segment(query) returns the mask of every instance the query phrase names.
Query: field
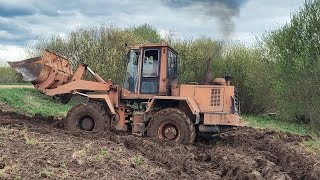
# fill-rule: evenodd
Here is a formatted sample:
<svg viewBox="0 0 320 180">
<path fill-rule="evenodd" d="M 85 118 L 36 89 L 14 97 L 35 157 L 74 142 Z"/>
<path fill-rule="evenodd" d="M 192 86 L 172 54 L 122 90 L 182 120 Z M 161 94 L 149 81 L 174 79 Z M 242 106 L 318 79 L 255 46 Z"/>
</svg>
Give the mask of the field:
<svg viewBox="0 0 320 180">
<path fill-rule="evenodd" d="M 265 127 L 269 124 L 274 124 L 276 120 L 271 120 L 267 124 L 268 118 L 244 117 L 251 127 L 246 127 L 225 133 L 210 139 L 199 138 L 194 145 L 179 145 L 167 142 L 159 142 L 152 139 L 137 137 L 123 133 L 115 132 L 93 133 L 78 133 L 66 131 L 63 125 L 65 113 L 72 105 L 59 105 L 32 89 L 0 89 L 0 105 L 1 109 L 0 120 L 0 179 L 39 179 L 43 178 L 52 179 L 285 179 L 319 179 L 320 175 L 319 157 L 315 149 L 306 148 L 308 143 L 316 141 L 312 132 L 306 126 L 299 130 L 299 126 L 290 126 L 286 129 L 284 124 L 277 125 L 278 129 L 273 126 L 268 129 L 257 129 L 252 127 Z M 286 130 L 290 132 L 282 132 Z"/>
<path fill-rule="evenodd" d="M 291 11 L 290 20 L 280 27 L 267 30 L 263 33 L 249 33 L 255 39 L 253 43 L 247 44 L 247 37 L 235 42 L 234 37 L 245 35 L 237 32 L 237 27 L 230 38 L 215 39 L 220 35 L 198 34 L 194 38 L 177 30 L 159 29 L 148 24 L 126 26 L 107 24 L 78 26 L 67 33 L 37 35 L 39 38 L 28 45 L 26 52 L 30 57 L 39 56 L 44 49 L 48 49 L 66 57 L 74 68 L 81 64 L 90 67 L 104 79 L 112 79 L 113 84 L 120 84 L 125 78 L 129 85 L 135 74 L 141 75 L 146 81 L 151 82 L 153 78 L 144 77 L 145 62 L 146 56 L 149 64 L 153 62 L 168 62 L 159 64 L 161 72 L 157 75 L 161 87 L 160 79 L 166 85 L 173 85 L 177 81 L 171 75 L 177 74 L 181 84 L 203 84 L 204 76 L 232 78 L 231 85 L 237 89 L 237 98 L 232 98 L 233 107 L 226 111 L 235 110 L 236 99 L 241 102 L 242 120 L 247 123 L 247 127 L 242 127 L 210 137 L 196 137 L 196 141 L 190 145 L 183 145 L 142 137 L 134 136 L 125 132 L 70 132 L 65 126 L 67 112 L 76 104 L 87 100 L 76 97 L 67 105 L 56 102 L 56 98 L 45 96 L 32 87 L 31 83 L 23 83 L 22 74 L 34 73 L 41 68 L 47 69 L 50 74 L 43 71 L 38 75 L 37 83 L 45 86 L 56 87 L 58 80 L 75 80 L 81 70 L 75 72 L 73 78 L 63 76 L 68 74 L 64 70 L 68 65 L 63 63 L 50 69 L 37 60 L 16 68 L 17 72 L 5 62 L 0 63 L 0 180 L 45 179 L 165 179 L 262 180 L 320 180 L 320 103 L 319 78 L 320 74 L 319 27 L 320 0 L 308 0 L 298 9 Z M 241 8 L 239 2 L 219 1 L 187 2 L 173 1 L 162 4 L 174 3 L 171 10 L 179 10 L 179 16 L 188 11 L 203 4 L 208 5 L 208 12 L 204 11 L 205 18 L 196 18 L 197 22 L 209 20 L 211 16 L 216 16 L 219 24 L 230 25 L 239 18 Z M 146 43 L 165 43 L 169 44 L 178 54 L 179 59 L 170 55 L 167 50 L 154 45 L 141 47 L 137 62 L 134 48 L 133 58 L 128 52 L 131 46 Z M 213 88 L 211 100 L 224 109 L 229 109 L 224 105 L 229 95 L 222 87 L 216 94 Z M 81 122 L 87 129 L 94 128 L 95 122 L 90 122 L 86 116 L 81 116 Z M 160 50 L 157 54 L 147 55 L 146 50 L 153 50 L 153 46 Z M 138 67 L 138 73 L 124 71 L 130 66 Z M 166 134 L 175 134 L 171 128 L 165 128 Z M 18 43 L 27 39 L 19 38 L 9 43 Z M 58 57 L 51 60 L 54 64 L 62 58 Z M 20 14 L 11 14 L 5 18 L 15 17 Z M 280 20 L 268 18 L 268 23 Z M 170 127 L 169 123 L 163 123 L 161 127 Z M 42 60 L 50 65 L 46 58 L 42 56 Z M 185 127 L 193 128 L 188 121 Z M 82 93 L 82 87 L 75 88 Z M 92 79 L 90 74 L 83 76 Z M 188 133 L 191 138 L 194 133 Z M 222 28 L 223 32 L 228 29 Z M 168 72 L 165 76 L 164 70 Z"/>
</svg>

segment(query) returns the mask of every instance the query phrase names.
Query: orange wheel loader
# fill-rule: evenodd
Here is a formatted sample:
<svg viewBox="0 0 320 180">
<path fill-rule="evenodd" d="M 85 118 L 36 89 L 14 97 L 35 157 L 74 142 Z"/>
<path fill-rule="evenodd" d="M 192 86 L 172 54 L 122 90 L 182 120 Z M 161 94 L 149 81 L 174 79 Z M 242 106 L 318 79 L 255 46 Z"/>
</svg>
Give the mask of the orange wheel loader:
<svg viewBox="0 0 320 180">
<path fill-rule="evenodd" d="M 178 84 L 177 63 L 177 52 L 167 44 L 145 44 L 141 45 L 128 47 L 127 64 L 125 78 L 122 85 L 114 85 L 111 80 L 105 80 L 86 65 L 81 63 L 74 73 L 69 61 L 64 57 L 46 50 L 42 56 L 21 61 L 8 63 L 20 73 L 26 81 L 32 82 L 36 89 L 49 96 L 59 97 L 63 103 L 67 103 L 73 95 L 83 96 L 89 99 L 88 103 L 82 103 L 75 106 L 68 112 L 66 119 L 66 128 L 73 131 L 107 131 L 112 129 L 129 132 L 136 135 L 178 142 L 179 143 L 188 144 L 193 142 L 197 134 L 216 134 L 242 125 L 239 119 L 240 108 L 235 87 L 230 85 L 230 77 L 216 78 L 209 85 Z M 95 81 L 84 80 L 85 73 L 91 73 Z"/>
</svg>

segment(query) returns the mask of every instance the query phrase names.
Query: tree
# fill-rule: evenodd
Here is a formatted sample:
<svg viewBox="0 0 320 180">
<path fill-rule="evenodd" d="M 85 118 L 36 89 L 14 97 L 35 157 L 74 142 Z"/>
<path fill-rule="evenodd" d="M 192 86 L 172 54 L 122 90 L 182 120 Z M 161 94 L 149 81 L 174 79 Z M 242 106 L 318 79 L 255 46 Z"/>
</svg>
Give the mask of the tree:
<svg viewBox="0 0 320 180">
<path fill-rule="evenodd" d="M 283 27 L 270 33 L 264 40 L 272 58 L 276 62 L 275 70 L 277 77 L 276 91 L 279 109 L 284 117 L 291 119 L 296 119 L 304 121 L 310 121 L 314 124 L 320 124 L 319 118 L 320 108 L 320 34 L 320 28 L 319 24 L 320 20 L 320 1 L 316 0 L 308 0 L 300 10 L 300 11 L 292 15 L 291 21 Z"/>
</svg>

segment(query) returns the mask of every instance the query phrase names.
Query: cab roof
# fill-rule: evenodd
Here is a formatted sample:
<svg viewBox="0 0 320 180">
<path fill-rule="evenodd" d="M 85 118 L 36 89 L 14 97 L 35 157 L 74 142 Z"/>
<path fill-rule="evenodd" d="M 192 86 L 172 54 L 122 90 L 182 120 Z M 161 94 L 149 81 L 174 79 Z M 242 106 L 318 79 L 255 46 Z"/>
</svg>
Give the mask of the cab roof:
<svg viewBox="0 0 320 180">
<path fill-rule="evenodd" d="M 138 49 L 146 47 L 167 47 L 174 51 L 176 53 L 177 53 L 176 50 L 169 45 L 165 43 L 146 43 L 148 44 L 143 44 L 131 46 L 128 46 L 129 49 Z"/>
</svg>

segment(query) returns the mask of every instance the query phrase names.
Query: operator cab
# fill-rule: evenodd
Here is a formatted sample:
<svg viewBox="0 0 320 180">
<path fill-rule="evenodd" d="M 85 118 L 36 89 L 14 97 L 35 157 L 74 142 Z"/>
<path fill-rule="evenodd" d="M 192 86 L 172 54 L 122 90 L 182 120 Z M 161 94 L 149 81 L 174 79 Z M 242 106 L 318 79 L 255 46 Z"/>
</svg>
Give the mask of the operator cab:
<svg viewBox="0 0 320 180">
<path fill-rule="evenodd" d="M 177 81 L 177 53 L 169 46 L 165 44 L 149 44 L 140 46 L 130 47 L 127 56 L 127 66 L 124 83 L 123 85 L 122 98 L 127 99 L 148 99 L 153 96 L 158 95 L 170 95 L 171 84 L 176 83 Z"/>
</svg>

